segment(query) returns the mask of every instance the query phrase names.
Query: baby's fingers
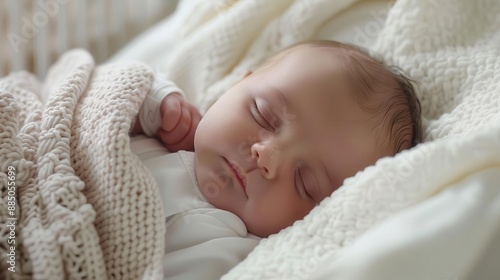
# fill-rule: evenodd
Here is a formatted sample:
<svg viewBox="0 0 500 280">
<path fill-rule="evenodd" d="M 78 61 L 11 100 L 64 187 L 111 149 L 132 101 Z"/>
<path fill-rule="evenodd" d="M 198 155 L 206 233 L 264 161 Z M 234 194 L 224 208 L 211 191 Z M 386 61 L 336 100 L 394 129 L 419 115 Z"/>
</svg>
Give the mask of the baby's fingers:
<svg viewBox="0 0 500 280">
<path fill-rule="evenodd" d="M 188 133 L 190 129 L 191 123 L 191 116 L 189 110 L 185 107 L 180 108 L 182 112 L 181 117 L 176 126 L 170 131 L 163 130 L 167 133 L 161 133 L 160 136 L 163 142 L 167 145 L 171 145 L 176 144 L 183 140 Z M 164 129 L 160 129 L 160 131 Z"/>
<path fill-rule="evenodd" d="M 162 129 L 168 132 L 172 131 L 178 124 L 182 116 L 182 112 L 181 99 L 171 97 L 167 97 L 162 103 L 161 109 L 162 121 L 161 129 Z"/>
<path fill-rule="evenodd" d="M 170 145 L 166 145 L 166 147 L 170 150 L 168 151 L 175 152 L 181 150 L 195 151 L 194 150 L 194 138 L 196 130 L 201 118 L 201 117 L 200 113 L 191 115 L 191 125 L 188 132 L 185 136 L 180 142 Z"/>
</svg>

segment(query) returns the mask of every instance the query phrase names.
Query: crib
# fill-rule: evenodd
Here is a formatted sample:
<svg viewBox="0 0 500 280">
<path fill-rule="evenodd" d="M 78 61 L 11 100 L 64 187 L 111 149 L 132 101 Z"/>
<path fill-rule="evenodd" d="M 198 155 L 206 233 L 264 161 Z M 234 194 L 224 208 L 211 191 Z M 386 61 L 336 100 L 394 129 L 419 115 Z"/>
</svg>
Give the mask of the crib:
<svg viewBox="0 0 500 280">
<path fill-rule="evenodd" d="M 0 77 L 13 71 L 26 70 L 35 73 L 41 80 L 45 77 L 48 67 L 62 54 L 66 51 L 73 48 L 81 48 L 89 50 L 94 56 L 96 63 L 100 63 L 142 31 L 169 15 L 175 8 L 178 0 L 145 0 L 141 1 L 131 0 L 124 1 L 120 0 L 37 0 L 33 1 L 1 0 L 0 8 Z"/>
</svg>

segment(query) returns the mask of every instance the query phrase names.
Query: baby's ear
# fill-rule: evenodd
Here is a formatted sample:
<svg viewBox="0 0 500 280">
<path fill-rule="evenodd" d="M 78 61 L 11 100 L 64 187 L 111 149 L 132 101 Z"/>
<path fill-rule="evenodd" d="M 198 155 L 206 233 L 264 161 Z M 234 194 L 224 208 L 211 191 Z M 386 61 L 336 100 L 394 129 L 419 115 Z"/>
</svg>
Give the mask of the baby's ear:
<svg viewBox="0 0 500 280">
<path fill-rule="evenodd" d="M 244 78 L 245 78 L 252 74 L 253 72 L 251 70 L 247 70 L 243 77 Z"/>
</svg>

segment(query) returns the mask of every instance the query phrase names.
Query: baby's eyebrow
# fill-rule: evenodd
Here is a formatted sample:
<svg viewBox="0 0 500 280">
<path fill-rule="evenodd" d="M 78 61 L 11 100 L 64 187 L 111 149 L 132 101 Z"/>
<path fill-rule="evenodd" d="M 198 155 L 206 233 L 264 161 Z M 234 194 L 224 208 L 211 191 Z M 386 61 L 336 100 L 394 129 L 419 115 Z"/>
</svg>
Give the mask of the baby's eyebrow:
<svg viewBox="0 0 500 280">
<path fill-rule="evenodd" d="M 272 94 L 270 94 L 275 96 L 276 97 L 281 100 L 276 104 L 280 106 L 278 111 L 278 107 L 274 106 L 274 110 L 280 120 L 285 123 L 289 123 L 292 120 L 296 118 L 296 117 L 295 113 L 289 113 L 292 111 L 292 107 L 293 105 L 283 92 L 278 87 L 271 85 L 270 84 Z M 276 98 L 271 98 L 275 101 L 272 103 L 276 102 Z"/>
<path fill-rule="evenodd" d="M 284 105 L 287 106 L 289 105 L 289 101 L 285 95 L 278 87 L 271 85 L 271 87 L 278 97 L 282 100 Z"/>
</svg>

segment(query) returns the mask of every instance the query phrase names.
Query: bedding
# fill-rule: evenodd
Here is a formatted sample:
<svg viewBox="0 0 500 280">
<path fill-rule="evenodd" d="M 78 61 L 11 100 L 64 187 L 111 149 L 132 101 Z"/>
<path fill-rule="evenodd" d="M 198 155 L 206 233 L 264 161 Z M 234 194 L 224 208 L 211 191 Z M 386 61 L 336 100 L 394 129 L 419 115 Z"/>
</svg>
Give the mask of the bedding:
<svg viewBox="0 0 500 280">
<path fill-rule="evenodd" d="M 14 73 L 0 80 L 0 182 L 1 186 L 0 217 L 1 279 L 157 279 L 161 278 L 164 236 L 165 232 L 163 212 L 157 186 L 151 173 L 130 150 L 128 133 L 153 80 L 152 69 L 140 63 L 118 63 L 95 67 L 93 58 L 84 50 L 74 50 L 65 54 L 50 70 L 47 78 L 42 84 L 31 74 L 24 72 Z M 12 187 L 11 181 L 16 183 L 13 193 L 8 192 L 7 186 Z M 4 226 L 13 222 L 13 227 Z"/>
<path fill-rule="evenodd" d="M 498 263 L 500 257 L 500 191 L 499 185 L 500 167 L 491 167 L 473 173 L 452 183 L 440 193 L 389 218 L 360 237 L 351 247 L 347 248 L 336 257 L 325 260 L 309 279 L 394 280 L 446 279 L 451 280 L 465 279 L 476 280 L 497 280 L 500 274 Z"/>
<path fill-rule="evenodd" d="M 112 62 L 128 60 L 139 60 L 158 70 L 164 70 L 165 61 L 169 59 L 177 41 L 184 38 L 191 28 L 206 24 L 210 19 L 223 16 L 224 12 L 232 6 L 230 4 L 237 1 L 215 0 L 210 4 L 189 1 L 180 1 L 176 15 L 167 17 L 151 28 L 142 33 L 108 59 L 107 62 Z M 384 23 L 388 11 L 393 4 L 395 0 L 360 0 L 338 11 L 334 11 L 324 21 L 315 33 L 314 37 L 318 39 L 333 39 L 366 47 L 370 47 L 374 42 Z M 190 19 L 196 18 L 202 22 L 197 24 L 189 23 L 185 26 L 186 19 L 180 20 L 181 15 Z M 195 14 L 183 13 L 179 12 L 187 9 L 186 4 L 197 10 Z"/>
<path fill-rule="evenodd" d="M 500 3 L 493 0 L 469 1 L 465 0 L 421 1 L 399 0 L 389 11 L 387 20 L 371 50 L 380 54 L 386 63 L 398 65 L 422 85 L 418 89 L 425 133 L 423 143 L 392 158 L 385 158 L 346 180 L 342 186 L 301 221 L 262 241 L 246 259 L 226 274 L 223 279 L 322 279 L 335 275 L 342 279 L 364 279 L 364 272 L 376 272 L 377 260 L 390 261 L 395 252 L 409 252 L 402 255 L 401 264 L 412 265 L 408 260 L 424 261 L 431 248 L 417 258 L 408 258 L 415 240 L 424 240 L 424 244 L 440 244 L 438 237 L 451 228 L 446 225 L 464 225 L 488 213 L 489 221 L 475 223 L 481 227 L 462 252 L 465 258 L 451 258 L 457 251 L 447 250 L 439 251 L 449 262 L 427 267 L 425 277 L 432 279 L 473 279 L 489 261 L 480 256 L 494 256 L 495 235 L 498 231 L 498 192 L 490 188 L 498 188 L 500 160 L 500 48 Z M 98 178 L 117 178 L 98 170 L 107 166 L 106 172 L 138 172 L 148 183 L 153 179 L 134 159 L 125 157 L 127 140 L 123 136 L 151 81 L 151 68 L 134 64 L 109 65 L 92 72 L 93 64 L 88 55 L 73 54 L 81 63 L 66 67 L 56 67 L 58 75 L 67 79 L 55 79 L 40 93 L 41 85 L 25 74 L 17 74 L 2 81 L 1 105 L 2 121 L 2 145 L 15 145 L 0 154 L 2 167 L 14 162 L 25 163 L 26 167 L 18 172 L 21 183 L 30 187 L 20 187 L 20 206 L 26 228 L 20 230 L 27 247 L 22 255 L 31 262 L 25 268 L 55 280 L 64 272 L 68 275 L 93 275 L 97 278 L 157 278 L 161 276 L 162 234 L 158 215 L 161 211 L 148 184 L 142 192 L 124 190 L 131 185 L 124 181 L 104 188 L 96 186 Z M 254 69 L 266 58 L 291 44 L 320 36 L 324 24 L 358 1 L 298 0 L 248 0 L 234 1 L 215 12 L 208 0 L 181 1 L 177 10 L 168 23 L 178 28 L 171 29 L 168 52 L 157 56 L 151 67 L 163 71 L 204 111 L 249 69 Z M 124 154 L 113 153 L 114 149 L 78 145 L 78 133 L 70 134 L 82 118 L 78 110 L 72 120 L 72 105 L 78 101 L 88 105 L 89 99 L 78 97 L 89 93 L 99 101 L 98 92 L 105 93 L 102 102 L 123 101 L 120 113 L 111 114 L 113 122 L 93 109 L 91 116 L 97 122 L 85 122 L 86 131 L 96 132 Z M 399 247 L 383 236 L 392 229 L 402 229 L 412 221 L 418 223 L 422 232 L 402 232 Z M 43 104 L 32 100 L 37 93 L 51 95 L 44 114 L 63 119 L 59 126 L 48 119 L 41 125 Z M 46 170 L 59 172 L 73 180 L 60 189 L 48 179 Z M 345 263 L 366 249 L 367 257 L 359 260 L 359 275 Z M 403 265 L 394 275 L 374 274 L 374 279 L 407 279 Z M 74 163 L 91 158 L 79 151 L 88 148 L 98 160 L 86 165 Z M 143 73 L 134 83 L 123 77 L 131 68 Z M 434 227 L 418 221 L 440 217 L 442 224 Z M 454 219 L 438 216 L 434 211 L 456 213 Z M 71 218 L 74 223 L 58 223 L 54 216 Z M 127 230 L 130 225 L 140 227 L 140 234 L 134 235 Z M 468 203 L 455 207 L 453 195 Z M 131 213 L 124 210 L 129 203 L 139 211 Z M 72 196 L 73 200 L 57 199 L 59 193 Z M 118 93 L 123 91 L 134 93 L 131 100 Z M 60 155 L 62 150 L 67 155 L 57 162 L 52 154 Z M 131 224 L 127 218 L 133 214 L 141 216 Z M 373 245 L 379 241 L 387 246 L 385 251 Z M 72 96 L 68 101 L 54 102 L 62 96 Z M 2 189 L 2 208 L 6 208 L 5 193 Z M 62 139 L 66 145 L 56 145 L 53 139 Z M 112 127 L 115 134 L 111 135 L 103 127 Z M 60 234 L 47 236 L 52 230 L 60 230 Z M 152 206 L 146 207 L 144 201 L 156 201 Z M 138 248 L 142 248 L 138 256 L 130 256 Z M 138 242 L 133 244 L 125 242 L 132 239 Z M 110 230 L 119 227 L 120 233 Z M 481 202 L 488 202 L 482 209 Z"/>
</svg>

